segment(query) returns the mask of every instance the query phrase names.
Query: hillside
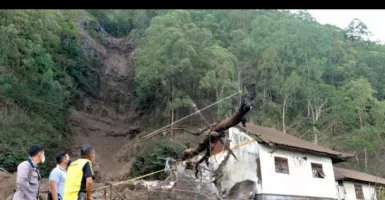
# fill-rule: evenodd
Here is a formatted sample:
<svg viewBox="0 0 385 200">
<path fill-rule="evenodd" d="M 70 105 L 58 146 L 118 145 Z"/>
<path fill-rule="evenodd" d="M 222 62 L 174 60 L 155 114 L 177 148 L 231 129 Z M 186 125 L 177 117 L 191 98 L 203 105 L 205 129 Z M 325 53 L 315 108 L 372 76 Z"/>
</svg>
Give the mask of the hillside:
<svg viewBox="0 0 385 200">
<path fill-rule="evenodd" d="M 385 46 L 364 39 L 369 32 L 363 23 L 356 19 L 346 30 L 329 25 L 321 25 L 305 11 L 300 12 L 256 10 L 91 10 L 33 11 L 8 10 L 0 12 L 0 60 L 1 74 L 0 101 L 1 133 L 0 146 L 0 167 L 14 173 L 18 163 L 25 158 L 26 147 L 38 143 L 47 147 L 47 163 L 42 165 L 45 176 L 54 164 L 53 153 L 63 149 L 70 151 L 73 158 L 77 156 L 79 145 L 89 143 L 97 148 L 96 169 L 99 181 L 122 180 L 135 175 L 162 168 L 163 161 L 154 161 L 158 156 L 177 155 L 181 151 L 175 143 L 165 142 L 168 138 L 194 144 L 200 139 L 186 134 L 170 134 L 139 144 L 137 135 L 156 129 L 191 113 L 191 102 L 202 108 L 242 89 L 242 95 L 221 103 L 204 112 L 213 121 L 230 115 L 233 106 L 243 99 L 255 99 L 256 106 L 247 117 L 256 124 L 274 128 L 340 151 L 357 152 L 357 159 L 341 165 L 384 176 L 385 162 L 384 154 L 385 90 Z M 176 125 L 192 128 L 200 127 L 194 117 Z M 154 145 L 156 141 L 161 139 L 163 144 Z"/>
</svg>

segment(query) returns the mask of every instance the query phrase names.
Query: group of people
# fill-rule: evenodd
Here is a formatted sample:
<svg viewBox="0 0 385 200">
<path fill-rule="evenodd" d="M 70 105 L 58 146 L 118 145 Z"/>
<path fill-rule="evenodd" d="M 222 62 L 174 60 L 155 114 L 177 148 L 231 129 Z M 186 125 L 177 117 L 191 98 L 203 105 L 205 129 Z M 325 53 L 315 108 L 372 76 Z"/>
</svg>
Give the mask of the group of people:
<svg viewBox="0 0 385 200">
<path fill-rule="evenodd" d="M 92 187 L 94 176 L 92 165 L 92 162 L 95 158 L 95 151 L 93 147 L 87 144 L 82 146 L 81 151 L 81 157 L 72 163 L 67 152 L 58 152 L 56 155 L 57 166 L 50 172 L 49 179 L 49 187 L 48 200 L 92 200 Z M 34 145 L 28 150 L 29 158 L 18 165 L 17 170 L 16 188 L 13 194 L 12 200 L 39 200 L 40 181 L 41 177 L 37 165 L 45 162 L 45 152 L 43 147 L 39 145 Z"/>
</svg>

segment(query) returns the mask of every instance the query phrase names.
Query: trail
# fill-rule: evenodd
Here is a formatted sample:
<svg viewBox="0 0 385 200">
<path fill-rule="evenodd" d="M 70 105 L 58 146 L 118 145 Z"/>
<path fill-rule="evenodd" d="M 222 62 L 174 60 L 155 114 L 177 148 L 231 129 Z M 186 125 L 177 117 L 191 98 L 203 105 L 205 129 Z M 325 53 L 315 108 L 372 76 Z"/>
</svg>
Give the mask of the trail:
<svg viewBox="0 0 385 200">
<path fill-rule="evenodd" d="M 94 167 L 97 182 L 112 181 L 119 181 L 127 179 L 129 176 L 134 155 L 136 151 L 136 146 L 135 141 L 131 139 L 137 133 L 138 121 L 134 110 L 130 105 L 133 97 L 131 91 L 132 71 L 133 62 L 135 55 L 135 48 L 124 38 L 117 39 L 108 34 L 103 31 L 99 33 L 103 41 L 103 46 L 98 39 L 92 37 L 83 29 L 79 34 L 84 47 L 85 53 L 91 49 L 99 53 L 100 61 L 100 65 L 94 66 L 93 70 L 97 72 L 100 83 L 98 88 L 92 88 L 98 97 L 91 97 L 88 95 L 83 95 L 76 103 L 76 108 L 71 109 L 71 114 L 68 120 L 71 127 L 71 132 L 70 137 L 73 141 L 72 152 L 74 158 L 80 156 L 80 148 L 82 144 L 90 144 L 96 149 L 96 158 L 94 162 Z"/>
</svg>

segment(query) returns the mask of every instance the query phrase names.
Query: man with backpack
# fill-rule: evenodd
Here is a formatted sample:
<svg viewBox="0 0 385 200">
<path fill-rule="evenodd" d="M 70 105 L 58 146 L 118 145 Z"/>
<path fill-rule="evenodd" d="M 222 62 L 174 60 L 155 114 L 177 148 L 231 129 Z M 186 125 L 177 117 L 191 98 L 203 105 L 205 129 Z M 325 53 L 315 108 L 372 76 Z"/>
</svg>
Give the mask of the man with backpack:
<svg viewBox="0 0 385 200">
<path fill-rule="evenodd" d="M 30 157 L 28 160 L 23 162 L 19 164 L 17 170 L 16 189 L 13 196 L 12 200 L 39 200 L 39 195 L 40 181 L 41 177 L 37 166 L 39 163 L 43 163 L 45 160 L 44 148 L 39 145 L 34 145 L 29 149 L 28 153 Z"/>
</svg>

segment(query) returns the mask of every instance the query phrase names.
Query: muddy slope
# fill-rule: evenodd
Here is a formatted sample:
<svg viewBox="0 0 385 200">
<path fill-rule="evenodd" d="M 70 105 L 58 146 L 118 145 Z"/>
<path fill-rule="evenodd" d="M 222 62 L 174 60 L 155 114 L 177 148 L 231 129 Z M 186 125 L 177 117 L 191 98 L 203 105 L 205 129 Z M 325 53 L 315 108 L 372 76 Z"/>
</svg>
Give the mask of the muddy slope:
<svg viewBox="0 0 385 200">
<path fill-rule="evenodd" d="M 133 44 L 129 43 L 126 38 L 117 39 L 104 32 L 99 26 L 98 30 L 99 38 L 93 38 L 87 32 L 85 26 L 80 33 L 82 44 L 86 53 L 95 52 L 99 59 L 99 63 L 92 67 L 98 77 L 99 82 L 98 87 L 92 88 L 94 96 L 83 94 L 76 101 L 75 105 L 71 111 L 71 115 L 69 120 L 72 130 L 70 136 L 73 141 L 73 157 L 79 156 L 79 150 L 81 145 L 86 143 L 95 147 L 97 155 L 95 162 L 95 170 L 97 174 L 97 181 L 117 181 L 126 179 L 129 175 L 132 162 L 132 158 L 136 151 L 135 143 L 132 139 L 136 134 L 140 132 L 137 118 L 134 110 L 131 105 L 132 97 L 131 89 L 132 81 L 133 63 L 135 55 L 135 49 Z M 82 22 L 83 25 L 88 22 Z"/>
</svg>

